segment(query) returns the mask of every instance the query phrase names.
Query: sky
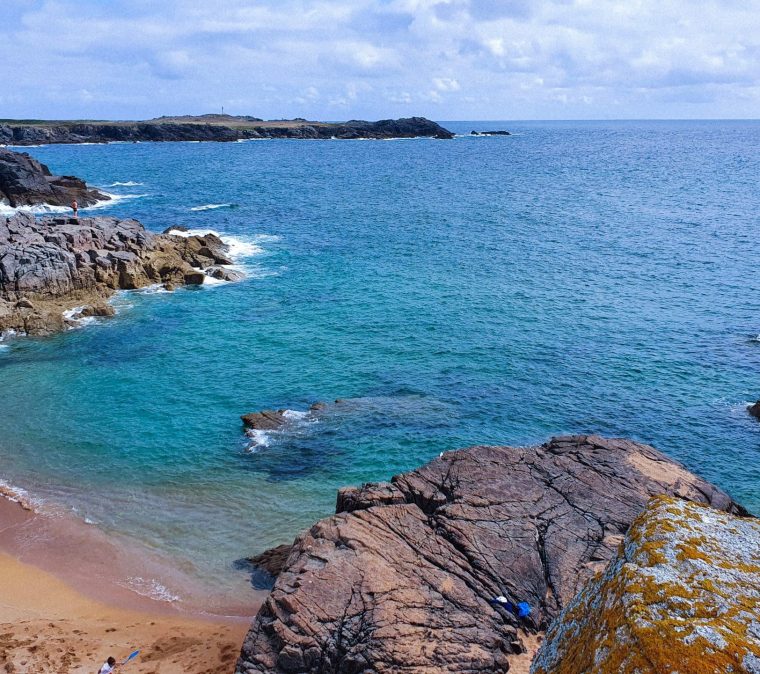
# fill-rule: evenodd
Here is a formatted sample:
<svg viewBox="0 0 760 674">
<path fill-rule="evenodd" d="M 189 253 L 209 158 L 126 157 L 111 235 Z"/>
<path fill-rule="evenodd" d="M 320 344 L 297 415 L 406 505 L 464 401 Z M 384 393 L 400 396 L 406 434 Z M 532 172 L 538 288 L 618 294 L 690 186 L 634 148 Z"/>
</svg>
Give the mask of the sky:
<svg viewBox="0 0 760 674">
<path fill-rule="evenodd" d="M 757 118 L 760 107 L 760 0 L 337 0 L 0 0 L 0 118 L 93 119 L 144 119 L 162 115 L 219 112 L 252 115 L 268 119 L 300 117 L 324 120 L 368 119 L 420 115 L 440 120 L 699 118 Z"/>
</svg>

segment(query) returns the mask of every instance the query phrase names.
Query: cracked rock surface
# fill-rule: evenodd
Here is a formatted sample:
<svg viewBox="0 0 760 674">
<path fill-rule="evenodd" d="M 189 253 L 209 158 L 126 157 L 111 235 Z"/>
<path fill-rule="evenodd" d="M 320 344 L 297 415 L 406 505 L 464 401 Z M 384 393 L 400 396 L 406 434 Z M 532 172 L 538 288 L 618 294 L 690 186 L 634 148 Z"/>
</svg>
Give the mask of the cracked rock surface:
<svg viewBox="0 0 760 674">
<path fill-rule="evenodd" d="M 657 496 L 632 525 L 619 552 L 604 574 L 590 582 L 569 604 L 551 626 L 532 666 L 532 674 L 653 674 L 677 672 L 760 674 L 760 521 L 753 518 L 739 518 L 703 505 Z"/>
<path fill-rule="evenodd" d="M 544 629 L 586 582 L 612 559 L 629 526 L 653 495 L 664 494 L 704 503 L 735 514 L 746 513 L 724 493 L 651 447 L 629 441 L 589 436 L 557 437 L 542 446 L 524 448 L 479 446 L 447 453 L 417 470 L 394 477 L 390 482 L 340 490 L 336 515 L 321 520 L 297 538 L 272 591 L 255 620 L 244 643 L 236 671 L 243 674 L 276 673 L 504 672 L 523 657 L 523 635 Z M 532 617 L 521 623 L 510 613 L 488 603 L 497 595 L 531 604 Z"/>
<path fill-rule="evenodd" d="M 35 218 L 32 213 L 21 211 L 10 217 L 0 219 L 0 335 L 5 331 L 33 335 L 47 334 L 64 329 L 66 325 L 62 312 L 78 306 L 85 307 L 84 315 L 106 315 L 110 313 L 103 303 L 117 289 L 134 289 L 157 283 L 169 283 L 176 285 L 204 283 L 205 275 L 202 270 L 216 264 L 230 264 L 226 245 L 215 235 L 191 236 L 157 235 L 147 231 L 140 222 L 132 219 L 123 220 L 113 217 L 72 218 L 64 217 Z"/>
</svg>

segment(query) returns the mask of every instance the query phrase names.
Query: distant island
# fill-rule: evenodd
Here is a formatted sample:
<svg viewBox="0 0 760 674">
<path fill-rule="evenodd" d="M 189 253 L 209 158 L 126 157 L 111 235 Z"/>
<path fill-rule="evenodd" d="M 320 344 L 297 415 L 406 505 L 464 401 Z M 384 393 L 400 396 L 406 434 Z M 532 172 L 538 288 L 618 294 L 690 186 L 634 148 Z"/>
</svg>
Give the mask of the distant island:
<svg viewBox="0 0 760 674">
<path fill-rule="evenodd" d="M 343 122 L 320 122 L 301 119 L 265 121 L 256 117 L 219 114 L 206 114 L 197 116 L 166 116 L 143 121 L 64 120 L 20 120 L 0 119 L 0 144 L 21 146 L 47 144 L 177 141 L 206 141 L 229 142 L 243 140 L 278 138 L 307 139 L 384 139 L 424 137 L 449 140 L 455 135 L 437 123 L 422 117 L 380 120 L 373 122 L 358 120 Z"/>
</svg>

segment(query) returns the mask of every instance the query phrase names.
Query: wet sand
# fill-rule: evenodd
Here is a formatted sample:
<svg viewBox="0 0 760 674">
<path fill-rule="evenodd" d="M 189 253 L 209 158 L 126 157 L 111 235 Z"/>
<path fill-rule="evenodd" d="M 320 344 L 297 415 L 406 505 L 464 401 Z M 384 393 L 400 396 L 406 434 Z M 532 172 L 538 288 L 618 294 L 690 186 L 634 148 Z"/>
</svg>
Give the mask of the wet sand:
<svg viewBox="0 0 760 674">
<path fill-rule="evenodd" d="M 110 544 L 109 539 L 95 528 L 37 514 L 0 496 L 0 672 L 12 674 L 39 674 L 50 671 L 62 674 L 95 673 L 110 654 L 120 660 L 138 648 L 142 653 L 120 671 L 149 674 L 231 674 L 245 634 L 263 596 L 251 590 L 250 597 L 243 598 L 234 616 L 207 615 L 192 607 L 150 599 L 118 585 L 112 580 L 125 573 L 141 573 L 130 564 L 140 564 L 142 560 L 125 558 L 119 548 Z"/>
</svg>

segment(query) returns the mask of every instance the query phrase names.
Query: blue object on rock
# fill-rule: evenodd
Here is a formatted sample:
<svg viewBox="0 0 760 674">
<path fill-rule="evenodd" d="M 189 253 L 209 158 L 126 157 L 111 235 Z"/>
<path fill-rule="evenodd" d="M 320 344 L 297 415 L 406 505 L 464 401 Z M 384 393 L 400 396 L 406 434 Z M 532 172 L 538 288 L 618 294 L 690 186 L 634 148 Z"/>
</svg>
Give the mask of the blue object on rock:
<svg viewBox="0 0 760 674">
<path fill-rule="evenodd" d="M 519 602 L 517 605 L 517 616 L 520 618 L 526 618 L 530 615 L 531 611 L 530 605 L 526 602 Z"/>
</svg>

